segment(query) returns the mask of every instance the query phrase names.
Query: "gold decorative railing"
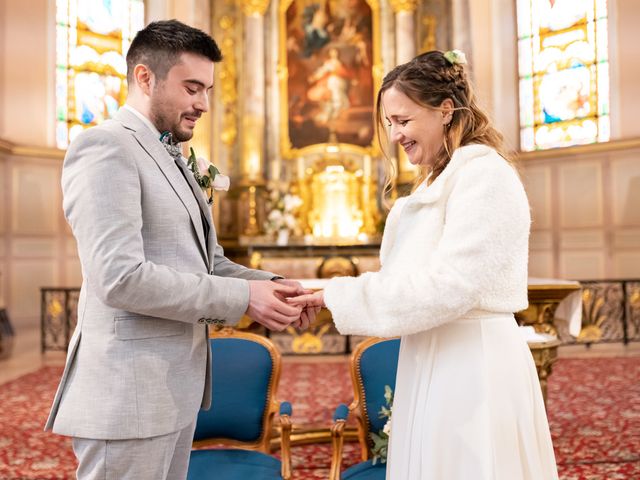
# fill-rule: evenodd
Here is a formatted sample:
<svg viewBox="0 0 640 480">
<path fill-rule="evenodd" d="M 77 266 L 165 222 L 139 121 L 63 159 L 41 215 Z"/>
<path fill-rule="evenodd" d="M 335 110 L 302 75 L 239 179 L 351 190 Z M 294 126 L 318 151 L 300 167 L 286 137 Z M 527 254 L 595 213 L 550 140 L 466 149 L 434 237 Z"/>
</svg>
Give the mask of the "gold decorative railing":
<svg viewBox="0 0 640 480">
<path fill-rule="evenodd" d="M 581 281 L 582 293 L 582 329 L 577 339 L 563 335 L 562 331 L 558 331 L 560 343 L 575 343 L 620 342 L 626 344 L 633 341 L 640 341 L 640 279 L 623 280 Z M 42 288 L 41 325 L 41 346 L 42 352 L 49 350 L 66 350 L 72 333 L 76 323 L 79 288 Z M 553 315 L 559 299 L 552 299 L 551 303 L 543 301 L 540 292 L 530 290 L 530 307 L 526 312 L 531 321 L 527 321 L 519 314 L 520 324 L 540 325 L 539 331 L 546 332 L 547 325 L 553 325 Z M 311 349 L 310 353 L 327 353 Z M 250 323 L 243 326 L 250 328 Z M 348 353 L 348 346 L 343 353 Z"/>
<path fill-rule="evenodd" d="M 77 319 L 77 306 L 80 290 L 79 288 L 41 288 L 41 352 L 44 353 L 49 350 L 60 351 L 66 351 L 68 347 L 70 338 L 76 325 Z"/>
</svg>

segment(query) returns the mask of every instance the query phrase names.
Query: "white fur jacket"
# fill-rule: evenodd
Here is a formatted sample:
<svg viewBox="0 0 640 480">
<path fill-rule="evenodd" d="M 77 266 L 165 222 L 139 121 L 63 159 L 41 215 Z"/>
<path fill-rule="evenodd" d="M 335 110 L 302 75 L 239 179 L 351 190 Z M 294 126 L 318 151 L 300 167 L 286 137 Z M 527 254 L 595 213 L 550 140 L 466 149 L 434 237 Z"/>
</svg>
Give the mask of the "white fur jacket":
<svg viewBox="0 0 640 480">
<path fill-rule="evenodd" d="M 527 307 L 527 274 L 530 213 L 525 191 L 517 173 L 495 150 L 483 145 L 468 145 L 455 151 L 449 164 L 430 186 L 423 184 L 410 195 L 396 201 L 388 216 L 380 253 L 381 271 L 366 273 L 358 277 L 340 277 L 332 279 L 325 288 L 324 297 L 339 333 L 388 337 L 412 334 L 429 329 L 464 316 L 475 310 L 510 313 Z"/>
</svg>

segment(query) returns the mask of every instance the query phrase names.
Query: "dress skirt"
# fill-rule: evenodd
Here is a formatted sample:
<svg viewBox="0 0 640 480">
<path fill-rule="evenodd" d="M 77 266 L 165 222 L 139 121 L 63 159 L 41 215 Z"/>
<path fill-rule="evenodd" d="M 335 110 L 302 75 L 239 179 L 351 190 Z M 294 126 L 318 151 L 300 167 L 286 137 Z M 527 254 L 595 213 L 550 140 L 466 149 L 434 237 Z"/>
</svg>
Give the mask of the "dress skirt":
<svg viewBox="0 0 640 480">
<path fill-rule="evenodd" d="M 468 316 L 421 333 L 402 337 L 393 408 L 386 478 L 392 480 L 553 480 L 558 478 L 554 454 L 540 386 L 532 356 L 512 314 L 473 312 Z"/>
</svg>

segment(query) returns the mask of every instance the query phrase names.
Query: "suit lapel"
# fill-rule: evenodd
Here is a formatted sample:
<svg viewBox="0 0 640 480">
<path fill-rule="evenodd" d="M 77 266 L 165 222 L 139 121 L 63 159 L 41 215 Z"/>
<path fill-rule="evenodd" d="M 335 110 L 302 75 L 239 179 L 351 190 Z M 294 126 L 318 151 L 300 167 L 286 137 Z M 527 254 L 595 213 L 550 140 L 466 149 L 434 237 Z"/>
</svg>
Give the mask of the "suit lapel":
<svg viewBox="0 0 640 480">
<path fill-rule="evenodd" d="M 205 242 L 207 246 L 207 253 L 209 261 L 209 268 L 212 265 L 214 252 L 213 250 L 212 241 L 215 246 L 215 232 L 212 219 L 211 209 L 206 200 L 205 195 L 200 187 L 197 183 L 192 173 L 187 167 L 185 162 L 181 162 L 180 167 L 185 174 L 185 176 L 191 188 L 201 210 L 203 219 L 207 224 L 208 237 Z"/>
<path fill-rule="evenodd" d="M 209 260 L 209 265 L 210 271 L 213 264 L 215 254 L 214 250 L 217 240 L 213 223 L 211 208 L 206 201 L 205 194 L 197 183 L 192 173 L 187 167 L 185 162 L 181 162 L 181 167 L 189 184 L 193 191 L 198 203 L 199 207 L 203 214 L 203 218 L 207 223 L 209 236 L 206 241 L 207 247 L 207 252 Z"/>
<path fill-rule="evenodd" d="M 145 124 L 132 113 L 124 109 L 120 109 L 115 119 L 121 122 L 127 129 L 131 130 L 134 137 L 140 145 L 158 166 L 186 209 L 197 234 L 198 242 L 205 262 L 209 265 L 208 252 L 200 214 L 199 195 L 195 195 L 183 177 L 173 159 Z M 188 183 L 192 175 L 186 175 Z"/>
<path fill-rule="evenodd" d="M 185 173 L 185 177 L 186 177 L 189 184 L 194 193 L 204 217 L 208 224 L 209 231 L 211 231 L 212 224 L 211 209 L 206 200 L 201 188 L 197 183 L 191 171 L 187 167 L 185 162 L 182 162 L 181 167 Z"/>
</svg>

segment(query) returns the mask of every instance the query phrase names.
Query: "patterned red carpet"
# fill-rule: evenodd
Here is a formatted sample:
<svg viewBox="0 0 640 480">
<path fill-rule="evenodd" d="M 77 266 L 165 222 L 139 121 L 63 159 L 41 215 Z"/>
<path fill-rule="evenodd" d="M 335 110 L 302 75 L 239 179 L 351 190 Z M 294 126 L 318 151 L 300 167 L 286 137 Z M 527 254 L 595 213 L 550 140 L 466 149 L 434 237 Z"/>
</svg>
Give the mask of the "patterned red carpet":
<svg viewBox="0 0 640 480">
<path fill-rule="evenodd" d="M 630 358 L 569 359 L 559 360 L 549 382 L 549 415 L 561 480 L 601 480 L 640 479 L 640 357 Z M 61 371 L 60 367 L 46 367 L 0 387 L 0 480 L 33 479 L 74 479 L 75 460 L 68 439 L 41 431 Z M 338 403 L 351 401 L 349 372 L 346 361 L 313 362 L 288 360 L 283 367 L 279 399 L 291 401 L 294 408 L 294 423 L 299 424 L 330 424 L 333 409 Z M 296 479 L 326 479 L 331 452 L 328 445 L 294 446 L 294 468 Z M 347 445 L 344 465 L 349 465 L 358 459 L 355 444 Z"/>
</svg>

